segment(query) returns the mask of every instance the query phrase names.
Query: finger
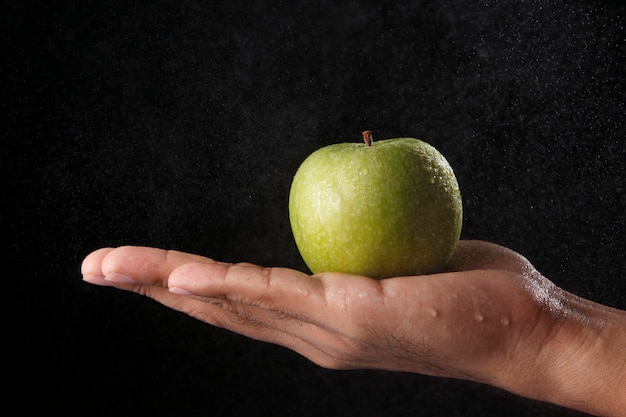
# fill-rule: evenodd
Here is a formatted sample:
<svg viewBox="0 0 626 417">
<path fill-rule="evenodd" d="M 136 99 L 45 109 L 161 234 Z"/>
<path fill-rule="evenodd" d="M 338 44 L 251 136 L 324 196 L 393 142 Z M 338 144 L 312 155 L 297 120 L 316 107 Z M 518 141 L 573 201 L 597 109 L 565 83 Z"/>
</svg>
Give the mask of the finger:
<svg viewBox="0 0 626 417">
<path fill-rule="evenodd" d="M 351 308 L 358 306 L 366 298 L 370 305 L 382 303 L 381 285 L 378 281 L 369 278 L 344 274 L 329 273 L 312 276 L 287 268 L 268 268 L 247 264 L 188 263 L 172 272 L 169 282 L 170 289 L 182 290 L 195 295 L 212 298 L 224 298 L 236 303 L 250 305 L 278 311 L 293 317 L 298 317 L 302 320 L 322 326 L 330 322 L 329 317 L 336 319 L 351 314 Z"/>
<path fill-rule="evenodd" d="M 95 251 L 86 256 L 81 265 L 81 273 L 83 276 L 83 280 L 90 283 L 98 285 L 107 286 L 113 285 L 112 283 L 104 280 L 104 276 L 102 272 L 102 262 L 106 255 L 111 252 L 114 248 L 103 248 Z"/>
<path fill-rule="evenodd" d="M 339 358 L 348 351 L 354 351 L 354 342 L 368 338 L 376 317 L 381 317 L 398 307 L 393 305 L 385 306 L 384 292 L 379 281 L 364 277 L 334 273 L 321 274 L 313 277 L 297 271 L 285 268 L 265 268 L 254 265 L 196 264 L 185 264 L 172 273 L 169 281 L 170 289 L 175 288 L 196 296 L 223 300 L 223 304 L 234 316 L 226 327 L 236 332 L 259 338 L 246 332 L 245 321 L 254 322 L 258 327 L 270 328 L 297 338 L 325 352 L 334 353 L 334 357 Z M 245 328 L 238 327 L 243 318 Z"/>
<path fill-rule="evenodd" d="M 82 265 L 82 272 L 87 281 L 104 285 L 108 282 L 127 283 L 132 283 L 163 286 L 167 288 L 167 280 L 170 273 L 178 267 L 188 262 L 201 263 L 214 263 L 215 261 L 205 257 L 176 251 L 145 247 L 131 246 L 125 246 L 116 248 L 108 248 L 97 250 L 86 257 Z"/>
<path fill-rule="evenodd" d="M 326 304 L 323 288 L 319 280 L 301 272 L 286 268 L 267 268 L 249 264 L 230 264 L 201 262 L 184 264 L 172 272 L 169 281 L 170 290 L 211 298 L 223 298 L 238 304 L 252 305 L 270 310 L 277 310 L 288 312 L 295 317 L 304 308 L 319 307 Z"/>
</svg>

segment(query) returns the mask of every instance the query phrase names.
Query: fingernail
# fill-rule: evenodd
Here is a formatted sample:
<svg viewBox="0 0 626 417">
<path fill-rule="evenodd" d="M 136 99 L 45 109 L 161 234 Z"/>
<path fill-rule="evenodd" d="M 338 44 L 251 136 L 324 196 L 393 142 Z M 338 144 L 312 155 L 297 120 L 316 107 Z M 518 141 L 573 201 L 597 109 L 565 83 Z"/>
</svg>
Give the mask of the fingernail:
<svg viewBox="0 0 626 417">
<path fill-rule="evenodd" d="M 125 275 L 117 273 L 111 273 L 104 277 L 104 280 L 108 282 L 119 283 L 134 283 L 134 281 L 129 277 Z"/>
<path fill-rule="evenodd" d="M 84 281 L 91 284 L 103 286 L 111 286 L 111 283 L 106 281 L 105 280 L 103 276 L 87 274 L 88 275 L 83 275 L 83 281 Z"/>
<path fill-rule="evenodd" d="M 179 287 L 171 287 L 170 286 L 169 291 L 176 294 L 185 295 L 193 295 L 192 293 L 187 290 L 183 289 Z"/>
</svg>

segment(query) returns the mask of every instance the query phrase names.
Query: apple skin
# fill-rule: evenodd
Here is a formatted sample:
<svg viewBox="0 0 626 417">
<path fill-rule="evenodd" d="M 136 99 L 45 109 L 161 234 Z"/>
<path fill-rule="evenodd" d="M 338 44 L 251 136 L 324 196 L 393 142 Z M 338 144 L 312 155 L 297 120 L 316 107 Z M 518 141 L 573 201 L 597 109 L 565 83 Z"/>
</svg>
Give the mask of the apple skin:
<svg viewBox="0 0 626 417">
<path fill-rule="evenodd" d="M 314 152 L 305 159 L 294 176 L 289 195 L 289 214 L 293 235 L 300 254 L 313 274 L 332 271 L 366 276 L 377 279 L 399 276 L 428 274 L 441 271 L 455 250 L 462 229 L 462 201 L 458 183 L 452 168 L 440 152 L 426 142 L 412 138 L 397 138 L 373 142 L 370 147 L 364 143 L 342 143 L 326 146 Z"/>
</svg>

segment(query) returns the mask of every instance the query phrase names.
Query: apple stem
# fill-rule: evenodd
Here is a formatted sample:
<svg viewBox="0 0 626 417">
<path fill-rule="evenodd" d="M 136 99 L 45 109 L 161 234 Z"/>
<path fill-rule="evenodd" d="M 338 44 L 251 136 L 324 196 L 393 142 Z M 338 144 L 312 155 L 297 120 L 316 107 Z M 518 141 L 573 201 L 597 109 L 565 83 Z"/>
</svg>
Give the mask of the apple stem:
<svg viewBox="0 0 626 417">
<path fill-rule="evenodd" d="M 363 139 L 365 143 L 366 146 L 369 147 L 373 144 L 372 132 L 368 130 L 362 132 Z"/>
</svg>

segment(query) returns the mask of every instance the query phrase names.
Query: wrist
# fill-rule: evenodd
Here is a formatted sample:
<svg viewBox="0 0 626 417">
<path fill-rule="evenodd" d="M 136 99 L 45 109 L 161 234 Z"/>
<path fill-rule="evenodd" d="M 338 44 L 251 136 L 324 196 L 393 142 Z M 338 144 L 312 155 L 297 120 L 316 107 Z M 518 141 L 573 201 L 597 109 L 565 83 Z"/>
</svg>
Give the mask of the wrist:
<svg viewBox="0 0 626 417">
<path fill-rule="evenodd" d="M 607 416 L 626 416 L 626 312 L 600 305 L 568 293 L 557 288 L 541 309 L 525 338 L 517 340 L 508 353 L 511 357 L 508 363 L 516 365 L 502 367 L 497 378 L 500 385 L 504 388 L 524 396 L 561 405 L 596 415 Z"/>
</svg>

